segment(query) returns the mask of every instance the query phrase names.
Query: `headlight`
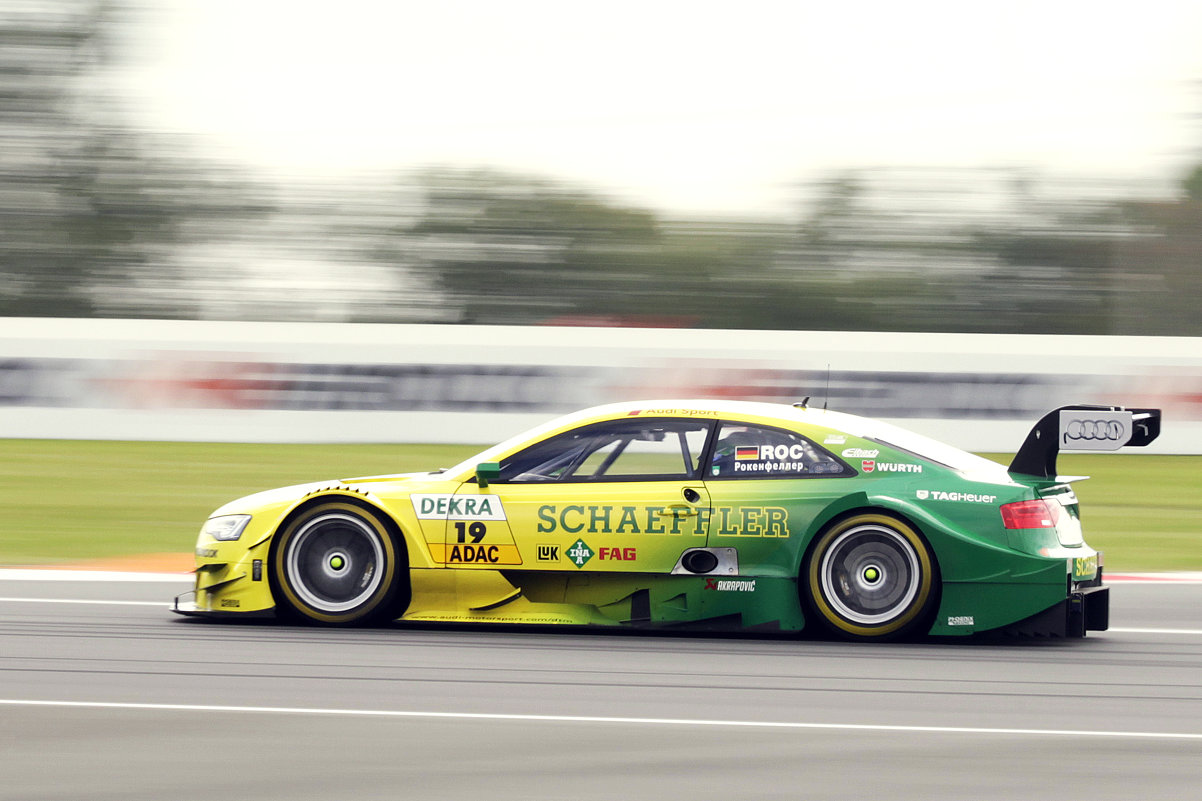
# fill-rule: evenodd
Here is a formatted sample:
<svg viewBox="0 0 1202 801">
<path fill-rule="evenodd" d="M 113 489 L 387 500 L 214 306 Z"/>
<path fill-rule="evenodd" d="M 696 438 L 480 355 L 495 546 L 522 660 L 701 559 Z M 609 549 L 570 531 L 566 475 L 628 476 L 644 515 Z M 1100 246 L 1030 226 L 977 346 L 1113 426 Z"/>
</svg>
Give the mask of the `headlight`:
<svg viewBox="0 0 1202 801">
<path fill-rule="evenodd" d="M 207 535 L 216 541 L 231 541 L 238 540 L 242 532 L 251 519 L 251 515 L 225 515 L 211 518 L 206 521 L 201 531 L 201 535 Z"/>
</svg>

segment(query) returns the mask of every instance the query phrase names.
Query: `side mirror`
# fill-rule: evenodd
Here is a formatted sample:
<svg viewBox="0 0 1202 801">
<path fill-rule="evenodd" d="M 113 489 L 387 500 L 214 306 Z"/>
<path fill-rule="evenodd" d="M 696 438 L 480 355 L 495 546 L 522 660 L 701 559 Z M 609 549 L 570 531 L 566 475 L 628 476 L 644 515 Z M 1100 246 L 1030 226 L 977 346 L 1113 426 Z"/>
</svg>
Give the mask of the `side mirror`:
<svg viewBox="0 0 1202 801">
<path fill-rule="evenodd" d="M 476 476 L 479 488 L 484 488 L 488 486 L 489 482 L 499 480 L 501 472 L 500 462 L 484 462 L 478 464 L 476 468 Z"/>
</svg>

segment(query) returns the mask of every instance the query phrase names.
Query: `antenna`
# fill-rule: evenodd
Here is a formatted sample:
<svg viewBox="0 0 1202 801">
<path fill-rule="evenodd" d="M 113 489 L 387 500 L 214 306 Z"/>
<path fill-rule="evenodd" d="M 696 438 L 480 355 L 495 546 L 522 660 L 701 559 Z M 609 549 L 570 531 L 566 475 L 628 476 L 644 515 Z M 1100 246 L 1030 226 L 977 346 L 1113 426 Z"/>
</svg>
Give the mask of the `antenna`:
<svg viewBox="0 0 1202 801">
<path fill-rule="evenodd" d="M 829 398 L 830 376 L 830 362 L 827 366 L 826 387 L 824 396 L 823 411 L 827 410 L 827 405 Z"/>
</svg>

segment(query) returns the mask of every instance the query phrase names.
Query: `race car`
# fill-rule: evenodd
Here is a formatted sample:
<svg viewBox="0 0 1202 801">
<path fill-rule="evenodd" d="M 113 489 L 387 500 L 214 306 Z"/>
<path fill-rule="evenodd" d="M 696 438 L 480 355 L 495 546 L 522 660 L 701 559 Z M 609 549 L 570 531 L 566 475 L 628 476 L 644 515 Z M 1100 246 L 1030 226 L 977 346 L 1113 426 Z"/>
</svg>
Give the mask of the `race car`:
<svg viewBox="0 0 1202 801">
<path fill-rule="evenodd" d="M 1072 478 L 1056 474 L 1060 449 L 1109 449 L 1150 444 L 1160 433 L 1160 410 L 1071 405 L 1049 412 L 1033 427 L 1009 468 L 891 424 L 827 409 L 733 401 L 673 400 L 605 405 L 558 418 L 444 470 L 333 480 L 256 493 L 224 505 L 204 523 L 197 540 L 195 589 L 175 599 L 175 612 L 204 616 L 270 616 L 293 622 L 339 626 L 396 622 L 536 624 L 789 632 L 818 629 L 845 639 L 866 640 L 989 632 L 1078 637 L 1108 626 L 1108 588 L 1102 585 L 1102 555 L 1085 544 Z"/>
</svg>

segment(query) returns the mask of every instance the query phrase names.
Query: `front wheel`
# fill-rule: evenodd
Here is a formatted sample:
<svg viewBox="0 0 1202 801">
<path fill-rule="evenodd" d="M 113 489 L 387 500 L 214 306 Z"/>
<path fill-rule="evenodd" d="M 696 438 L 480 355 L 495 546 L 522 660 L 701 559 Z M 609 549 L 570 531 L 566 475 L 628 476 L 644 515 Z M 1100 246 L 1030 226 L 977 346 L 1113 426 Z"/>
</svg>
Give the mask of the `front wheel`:
<svg viewBox="0 0 1202 801">
<path fill-rule="evenodd" d="M 845 639 L 896 639 L 911 633 L 926 622 L 937 599 L 937 567 L 926 543 L 914 528 L 899 519 L 883 514 L 860 514 L 840 521 L 821 534 L 810 553 L 805 567 L 806 605 L 828 629 Z"/>
<path fill-rule="evenodd" d="M 347 625 L 377 622 L 388 617 L 398 593 L 404 567 L 397 555 L 397 547 L 387 527 L 378 515 L 354 503 L 330 501 L 308 508 L 289 520 L 277 535 L 272 554 L 272 577 L 284 616 L 318 624 Z"/>
</svg>

